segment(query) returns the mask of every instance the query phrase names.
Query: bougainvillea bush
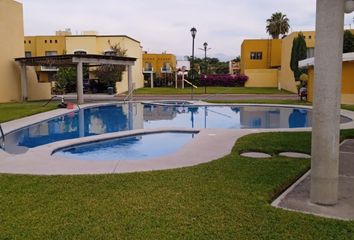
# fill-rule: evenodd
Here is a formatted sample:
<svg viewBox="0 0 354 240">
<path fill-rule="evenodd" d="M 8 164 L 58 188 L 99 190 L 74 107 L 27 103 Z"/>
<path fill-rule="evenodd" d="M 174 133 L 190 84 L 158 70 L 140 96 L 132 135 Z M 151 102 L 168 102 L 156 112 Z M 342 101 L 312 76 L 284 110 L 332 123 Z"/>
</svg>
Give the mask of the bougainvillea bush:
<svg viewBox="0 0 354 240">
<path fill-rule="evenodd" d="M 201 75 L 200 77 L 200 81 L 202 86 L 214 86 L 233 87 L 243 87 L 248 78 L 247 76 L 240 74 L 236 75 L 224 74 L 214 74 L 212 75 Z"/>
</svg>

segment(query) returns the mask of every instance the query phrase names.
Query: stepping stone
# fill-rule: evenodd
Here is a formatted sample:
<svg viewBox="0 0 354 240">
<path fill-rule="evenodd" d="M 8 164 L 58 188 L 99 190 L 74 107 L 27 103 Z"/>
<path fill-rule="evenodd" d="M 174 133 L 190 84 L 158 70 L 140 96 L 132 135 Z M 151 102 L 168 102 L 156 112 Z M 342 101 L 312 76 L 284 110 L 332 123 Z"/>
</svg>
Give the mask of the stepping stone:
<svg viewBox="0 0 354 240">
<path fill-rule="evenodd" d="M 351 140 L 345 140 L 340 146 L 340 151 L 345 152 L 349 152 L 354 153 L 354 139 L 349 139 Z"/>
<path fill-rule="evenodd" d="M 302 153 L 294 152 L 283 152 L 278 154 L 280 155 L 278 156 L 283 156 L 293 158 L 303 158 L 310 159 L 311 157 L 310 155 Z"/>
<path fill-rule="evenodd" d="M 260 152 L 244 152 L 246 153 L 242 153 L 241 156 L 245 157 L 256 158 L 271 158 L 272 156 L 268 154 Z"/>
</svg>

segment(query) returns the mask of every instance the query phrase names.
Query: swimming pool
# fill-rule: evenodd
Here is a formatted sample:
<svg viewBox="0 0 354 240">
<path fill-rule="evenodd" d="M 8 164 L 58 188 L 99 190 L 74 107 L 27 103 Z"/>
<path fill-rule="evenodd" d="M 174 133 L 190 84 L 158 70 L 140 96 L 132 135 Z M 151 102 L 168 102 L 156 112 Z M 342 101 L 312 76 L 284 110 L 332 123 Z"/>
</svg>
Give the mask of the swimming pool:
<svg viewBox="0 0 354 240">
<path fill-rule="evenodd" d="M 200 129 L 204 128 L 229 129 L 244 129 L 285 128 L 302 128 L 311 126 L 311 110 L 301 108 L 254 106 L 210 106 L 180 105 L 176 106 L 134 103 L 124 104 L 107 105 L 87 108 L 38 123 L 10 133 L 6 137 L 6 144 L 5 148 L 9 151 L 17 152 L 24 148 L 31 148 L 58 141 L 96 135 L 137 129 L 158 128 L 187 128 Z"/>
<path fill-rule="evenodd" d="M 182 132 L 166 132 L 164 133 L 142 134 L 132 136 L 113 139 L 79 145 L 69 147 L 55 152 L 54 155 L 84 160 L 120 160 L 143 160 L 175 153 L 179 148 L 188 143 L 189 140 L 193 139 L 196 132 L 192 133 Z"/>
</svg>

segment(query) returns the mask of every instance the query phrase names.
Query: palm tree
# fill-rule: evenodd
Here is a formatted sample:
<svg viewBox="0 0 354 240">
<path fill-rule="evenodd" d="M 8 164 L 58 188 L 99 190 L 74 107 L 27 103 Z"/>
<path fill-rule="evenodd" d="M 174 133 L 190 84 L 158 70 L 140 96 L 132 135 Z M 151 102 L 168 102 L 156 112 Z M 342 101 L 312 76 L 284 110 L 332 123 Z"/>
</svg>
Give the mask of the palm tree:
<svg viewBox="0 0 354 240">
<path fill-rule="evenodd" d="M 273 39 L 279 39 L 279 36 L 288 33 L 290 27 L 289 22 L 289 20 L 284 13 L 283 15 L 281 12 L 277 12 L 272 14 L 271 18 L 270 18 L 266 20 L 267 22 L 266 30 L 269 35 L 271 35 Z"/>
</svg>

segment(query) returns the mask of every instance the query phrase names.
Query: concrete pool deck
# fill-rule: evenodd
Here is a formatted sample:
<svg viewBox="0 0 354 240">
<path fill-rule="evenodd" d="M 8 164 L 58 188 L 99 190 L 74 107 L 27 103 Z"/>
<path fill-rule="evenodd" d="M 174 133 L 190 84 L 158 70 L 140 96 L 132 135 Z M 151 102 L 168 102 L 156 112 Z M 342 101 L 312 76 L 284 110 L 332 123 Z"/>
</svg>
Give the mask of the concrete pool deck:
<svg viewBox="0 0 354 240">
<path fill-rule="evenodd" d="M 286 132 L 311 131 L 311 128 L 273 129 L 215 129 L 160 128 L 156 129 L 142 129 L 119 132 L 62 141 L 48 144 L 26 150 L 24 154 L 10 154 L 0 149 L 0 173 L 19 174 L 48 175 L 106 174 L 134 172 L 169 169 L 192 166 L 203 163 L 209 162 L 229 154 L 236 141 L 241 137 L 252 133 L 273 132 Z M 84 142 L 98 141 L 105 139 L 126 136 L 133 134 L 164 132 L 169 131 L 199 131 L 191 141 L 173 154 L 148 160 L 124 161 L 119 159 L 111 161 L 88 161 L 68 158 L 52 155 L 54 150 Z M 354 142 L 341 146 L 341 169 L 347 171 L 345 176 L 342 171 L 339 180 L 341 194 L 337 208 L 323 207 L 309 203 L 309 173 L 303 177 L 277 199 L 272 205 L 287 209 L 343 219 L 354 219 L 354 194 L 352 190 L 354 186 L 354 163 L 353 152 L 348 152 Z M 74 111 L 66 109 L 58 109 L 52 111 L 8 122 L 2 124 L 5 134 L 29 125 Z M 257 106 L 262 106 L 312 108 L 308 106 L 303 106 L 268 104 L 222 104 L 220 105 Z M 354 129 L 354 121 L 342 124 L 340 129 Z M 341 114 L 354 120 L 354 112 L 342 110 Z M 86 104 L 81 107 L 83 108 L 105 104 L 99 104 Z M 196 105 L 219 105 L 197 102 Z"/>
<path fill-rule="evenodd" d="M 45 145 L 30 149 L 24 154 L 9 155 L 0 161 L 0 173 L 7 173 L 24 174 L 47 175 L 91 174 L 104 174 L 133 172 L 157 170 L 170 169 L 191 166 L 211 161 L 229 154 L 234 145 L 235 139 L 250 133 L 247 131 L 231 131 L 223 129 L 201 129 L 190 142 L 176 152 L 176 153 L 151 159 L 139 160 L 108 160 L 104 161 L 71 159 L 63 156 L 52 155 L 53 150 L 68 147 L 85 142 L 97 141 L 107 139 L 141 134 L 171 132 L 194 132 L 197 130 L 191 129 L 180 129 L 172 128 L 164 129 L 143 129 L 104 134 L 96 136 L 85 137 L 85 140 L 79 139 L 66 140 Z"/>
<path fill-rule="evenodd" d="M 339 197 L 338 204 L 331 206 L 326 206 L 314 204 L 310 202 L 310 187 L 311 175 L 309 171 L 271 204 L 276 207 L 297 211 L 305 213 L 310 213 L 324 217 L 335 218 L 346 220 L 354 220 L 354 144 L 354 140 L 346 140 L 341 144 L 340 148 L 339 171 Z"/>
</svg>

